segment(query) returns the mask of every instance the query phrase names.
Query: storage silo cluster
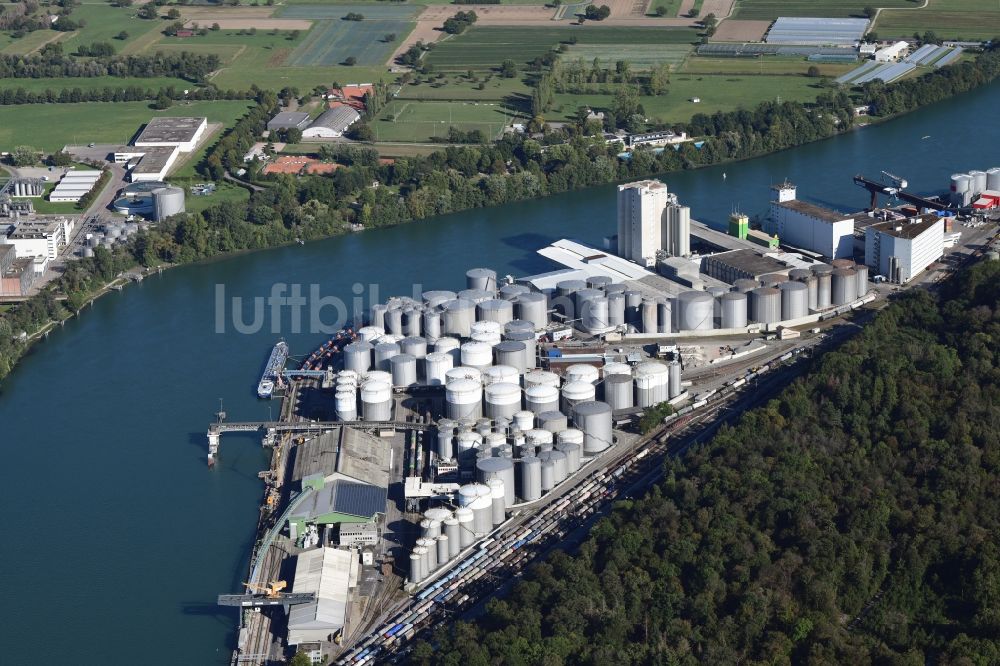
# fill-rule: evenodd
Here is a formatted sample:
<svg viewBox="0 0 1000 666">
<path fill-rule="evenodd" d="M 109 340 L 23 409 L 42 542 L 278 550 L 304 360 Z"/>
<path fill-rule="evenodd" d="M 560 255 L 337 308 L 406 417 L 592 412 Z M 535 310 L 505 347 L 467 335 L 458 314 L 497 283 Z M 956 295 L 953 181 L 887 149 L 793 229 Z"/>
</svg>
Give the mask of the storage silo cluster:
<svg viewBox="0 0 1000 666">
<path fill-rule="evenodd" d="M 975 170 L 965 173 L 952 174 L 950 181 L 950 199 L 953 206 L 966 207 L 971 205 L 985 192 L 995 193 L 1000 192 L 1000 167 L 994 167 L 985 171 Z"/>
</svg>

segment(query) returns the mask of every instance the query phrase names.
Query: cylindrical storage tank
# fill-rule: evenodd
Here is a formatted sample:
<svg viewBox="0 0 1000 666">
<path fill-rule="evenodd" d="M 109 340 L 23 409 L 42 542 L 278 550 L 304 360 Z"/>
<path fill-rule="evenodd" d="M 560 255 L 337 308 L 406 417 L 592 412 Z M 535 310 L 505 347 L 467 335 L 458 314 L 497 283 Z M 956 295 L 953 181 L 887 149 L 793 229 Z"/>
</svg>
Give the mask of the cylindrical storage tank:
<svg viewBox="0 0 1000 666">
<path fill-rule="evenodd" d="M 169 217 L 185 212 L 185 194 L 183 189 L 171 186 L 156 189 L 151 193 L 153 201 L 154 215 L 154 220 L 158 222 L 166 219 Z"/>
<path fill-rule="evenodd" d="M 478 333 L 489 333 L 500 337 L 505 331 L 505 325 L 494 321 L 476 321 L 471 326 L 471 333 L 474 335 Z"/>
<path fill-rule="evenodd" d="M 593 401 L 580 403 L 574 406 L 573 419 L 575 426 L 584 432 L 584 454 L 595 454 L 605 450 L 613 444 L 612 424 L 612 412 L 610 406 L 604 402 Z"/>
<path fill-rule="evenodd" d="M 637 327 L 641 325 L 641 318 L 642 292 L 635 290 L 629 290 L 625 292 L 626 304 L 626 323 L 630 324 Z"/>
<path fill-rule="evenodd" d="M 601 370 L 605 378 L 606 378 L 612 375 L 626 375 L 631 376 L 632 370 L 630 364 L 619 362 L 610 362 L 605 364 Z"/>
<path fill-rule="evenodd" d="M 521 319 L 515 319 L 504 324 L 504 334 L 509 334 L 515 332 L 521 332 L 534 333 L 535 329 L 535 326 L 533 322 Z"/>
<path fill-rule="evenodd" d="M 626 321 L 626 298 L 624 293 L 618 292 L 607 295 L 608 311 L 608 325 L 612 327 L 617 327 L 625 325 Z"/>
<path fill-rule="evenodd" d="M 385 314 L 385 326 L 388 333 L 397 336 L 403 336 L 403 331 L 402 318 L 403 314 L 401 309 L 397 307 L 398 308 L 390 308 Z"/>
<path fill-rule="evenodd" d="M 491 432 L 484 435 L 484 447 L 488 447 L 492 452 L 494 456 L 498 456 L 498 454 L 507 444 L 507 436 L 501 432 Z M 502 418 L 496 419 L 499 422 L 507 417 L 500 417 Z"/>
<path fill-rule="evenodd" d="M 856 299 L 857 291 L 856 271 L 848 268 L 838 268 L 833 271 L 832 276 L 832 305 L 837 306 L 844 305 L 849 303 Z"/>
<path fill-rule="evenodd" d="M 541 498 L 542 491 L 541 486 L 541 462 L 537 457 L 531 456 L 521 457 L 520 464 L 520 498 L 525 502 L 532 502 Z"/>
<path fill-rule="evenodd" d="M 536 447 L 536 450 L 551 450 L 554 440 L 554 435 L 551 431 L 538 428 L 524 432 L 527 445 Z"/>
<path fill-rule="evenodd" d="M 869 270 L 868 266 L 859 263 L 855 268 L 856 274 L 857 298 L 862 298 L 867 295 L 868 289 L 868 280 Z"/>
<path fill-rule="evenodd" d="M 987 189 L 987 184 L 988 180 L 986 172 L 977 170 L 972 170 L 968 174 L 971 179 L 970 188 L 974 195 L 980 194 Z"/>
<path fill-rule="evenodd" d="M 711 294 L 703 291 L 687 291 L 682 293 L 677 297 L 678 315 L 678 331 L 710 330 L 713 328 L 714 307 L 715 303 Z"/>
<path fill-rule="evenodd" d="M 426 338 L 416 336 L 411 336 L 403 339 L 399 344 L 402 354 L 408 354 L 419 360 L 426 356 L 428 347 Z"/>
<path fill-rule="evenodd" d="M 357 333 L 359 341 L 367 342 L 373 344 L 386 334 L 383 327 L 377 326 L 366 326 L 359 329 Z"/>
<path fill-rule="evenodd" d="M 360 393 L 361 397 L 362 415 L 363 420 L 372 422 L 385 421 L 391 421 L 392 403 L 392 389 L 388 383 L 379 381 L 369 381 L 362 385 Z"/>
<path fill-rule="evenodd" d="M 510 383 L 519 384 L 520 375 L 515 367 L 504 365 L 494 365 L 484 369 L 482 373 L 484 386 L 497 383 Z"/>
<path fill-rule="evenodd" d="M 610 405 L 613 410 L 619 410 L 630 409 L 634 406 L 633 385 L 632 375 L 617 374 L 606 377 L 603 384 L 605 401 Z"/>
<path fill-rule="evenodd" d="M 1000 168 L 996 167 L 986 170 L 987 178 L 987 185 L 986 189 L 996 191 L 1000 191 Z"/>
<path fill-rule="evenodd" d="M 499 290 L 499 296 L 504 299 L 513 301 L 521 294 L 531 292 L 530 288 L 525 285 L 517 284 L 509 284 L 502 286 Z"/>
<path fill-rule="evenodd" d="M 568 417 L 561 411 L 552 410 L 540 413 L 537 418 L 538 424 L 538 429 L 546 430 L 552 433 L 557 433 L 568 428 Z"/>
<path fill-rule="evenodd" d="M 762 285 L 758 282 L 760 281 L 744 278 L 734 280 L 733 287 L 733 291 L 743 293 L 748 293 Z"/>
<path fill-rule="evenodd" d="M 393 383 L 393 387 L 405 387 L 412 386 L 417 384 L 417 360 L 412 355 L 406 354 L 398 354 L 390 359 L 390 363 Z"/>
<path fill-rule="evenodd" d="M 409 577 L 408 579 L 411 584 L 419 584 L 425 576 L 422 573 L 422 559 L 420 554 L 414 549 L 409 556 Z"/>
<path fill-rule="evenodd" d="M 439 566 L 451 559 L 449 544 L 449 540 L 448 536 L 443 534 L 438 536 L 436 540 L 437 552 L 437 559 Z"/>
<path fill-rule="evenodd" d="M 791 269 L 788 276 L 791 281 L 806 282 L 815 275 L 811 270 L 804 268 Z"/>
<path fill-rule="evenodd" d="M 460 486 L 458 490 L 457 502 L 459 507 L 467 507 L 474 502 L 477 497 L 489 497 L 490 493 L 489 489 L 484 483 L 471 483 Z"/>
<path fill-rule="evenodd" d="M 449 419 L 441 419 L 437 424 L 437 445 L 436 449 L 439 457 L 445 460 L 449 460 L 455 458 L 454 434 L 455 428 L 455 422 Z"/>
<path fill-rule="evenodd" d="M 442 333 L 442 325 L 440 313 L 432 311 L 427 311 L 422 314 L 423 320 L 423 330 L 425 338 L 429 341 L 434 341 L 441 337 Z"/>
<path fill-rule="evenodd" d="M 479 418 L 482 413 L 482 386 L 481 382 L 465 379 L 459 379 L 446 384 L 446 414 L 448 418 L 456 419 L 466 417 Z"/>
<path fill-rule="evenodd" d="M 580 363 L 572 365 L 567 368 L 564 377 L 566 383 L 580 381 L 595 384 L 600 380 L 600 371 L 594 366 Z"/>
<path fill-rule="evenodd" d="M 426 384 L 433 386 L 440 386 L 445 384 L 447 371 L 453 368 L 453 359 L 450 354 L 438 352 L 433 352 L 425 356 L 424 361 L 424 373 Z"/>
<path fill-rule="evenodd" d="M 672 399 L 681 394 L 682 390 L 682 375 L 681 364 L 675 360 L 670 363 L 668 367 L 668 399 Z"/>
<path fill-rule="evenodd" d="M 487 484 L 491 490 L 491 520 L 493 527 L 498 526 L 504 522 L 505 518 L 506 501 L 505 494 L 505 485 L 504 481 L 498 478 L 492 478 Z M 513 474 L 513 466 L 511 470 Z"/>
<path fill-rule="evenodd" d="M 521 387 L 515 383 L 494 383 L 485 387 L 485 404 L 484 413 L 486 417 L 493 419 L 505 417 L 512 418 L 521 408 Z"/>
<path fill-rule="evenodd" d="M 456 292 L 444 290 L 430 290 L 422 293 L 421 297 L 423 302 L 426 306 L 431 308 L 439 306 L 448 301 L 456 298 Z"/>
<path fill-rule="evenodd" d="M 588 288 L 584 288 L 573 293 L 573 298 L 575 317 L 583 317 L 584 305 L 588 300 L 602 296 L 604 296 L 604 293 L 598 289 Z"/>
<path fill-rule="evenodd" d="M 477 305 L 477 320 L 482 321 L 490 321 L 504 324 L 514 319 L 513 310 L 513 305 L 509 300 L 496 299 L 492 299 L 481 302 Z"/>
<path fill-rule="evenodd" d="M 461 552 L 461 541 L 459 521 L 455 516 L 447 519 L 443 522 L 444 526 L 444 534 L 448 539 L 448 560 L 455 557 Z"/>
<path fill-rule="evenodd" d="M 371 370 L 363 374 L 361 382 L 363 384 L 372 381 L 377 381 L 386 383 L 391 385 L 392 377 L 390 372 L 375 370 Z"/>
<path fill-rule="evenodd" d="M 416 337 L 421 335 L 421 327 L 422 311 L 416 308 L 411 307 L 403 309 L 403 334 L 409 337 Z"/>
<path fill-rule="evenodd" d="M 475 319 L 475 302 L 463 299 L 455 299 L 442 304 L 443 314 L 443 332 L 447 335 L 454 335 L 462 337 L 469 337 L 471 330 L 471 326 Z"/>
<path fill-rule="evenodd" d="M 612 327 L 610 323 L 609 308 L 608 298 L 604 296 L 598 296 L 584 300 L 581 311 L 583 329 L 591 334 L 597 334 L 609 331 Z"/>
<path fill-rule="evenodd" d="M 746 293 L 738 292 L 729 292 L 724 294 L 720 298 L 721 313 L 720 326 L 723 329 L 740 329 L 747 327 L 747 314 L 748 298 Z"/>
<path fill-rule="evenodd" d="M 587 276 L 586 282 L 587 286 L 592 289 L 599 289 L 603 290 L 614 282 L 610 276 L 605 275 Z"/>
<path fill-rule="evenodd" d="M 844 269 L 850 268 L 854 268 L 855 264 L 853 260 L 841 258 L 842 259 L 834 259 L 831 263 L 833 269 L 843 268 Z"/>
<path fill-rule="evenodd" d="M 585 438 L 583 431 L 577 428 L 568 428 L 559 432 L 555 435 L 557 446 L 573 443 L 574 444 L 578 444 L 581 448 L 581 453 Z"/>
<path fill-rule="evenodd" d="M 664 363 L 650 360 L 639 364 L 635 369 L 636 391 L 636 406 L 645 408 L 662 403 L 668 399 L 668 367 Z"/>
<path fill-rule="evenodd" d="M 469 289 L 460 291 L 457 295 L 458 299 L 464 299 L 476 304 L 495 298 L 495 292 L 487 290 Z"/>
<path fill-rule="evenodd" d="M 797 319 L 808 315 L 808 289 L 807 285 L 801 282 L 790 281 L 779 284 L 779 288 L 781 301 L 781 319 L 785 321 Z"/>
<path fill-rule="evenodd" d="M 488 344 L 476 342 L 468 342 L 461 345 L 461 360 L 463 366 L 483 369 L 490 366 L 493 360 L 492 347 Z"/>
<path fill-rule="evenodd" d="M 562 389 L 561 396 L 561 402 L 562 412 L 570 413 L 574 405 L 581 402 L 592 401 L 596 399 L 596 388 L 594 384 L 587 382 L 572 381 L 565 384 Z"/>
<path fill-rule="evenodd" d="M 523 374 L 526 370 L 526 346 L 523 342 L 517 341 L 505 340 L 494 346 L 494 352 L 496 364 L 515 368 L 518 374 Z"/>
<path fill-rule="evenodd" d="M 502 337 L 501 334 L 493 332 L 473 332 L 470 337 L 470 341 L 488 344 L 491 348 L 502 341 Z"/>
<path fill-rule="evenodd" d="M 516 331 L 505 334 L 506 341 L 517 342 L 522 342 L 525 346 L 523 363 L 526 369 L 536 368 L 537 364 L 536 352 L 537 342 L 534 332 Z"/>
<path fill-rule="evenodd" d="M 542 412 L 559 409 L 559 390 L 552 386 L 548 385 L 536 385 L 526 389 L 524 394 L 525 398 L 525 408 L 537 415 Z"/>
<path fill-rule="evenodd" d="M 485 268 L 474 268 L 466 271 L 466 281 L 468 289 L 481 290 L 495 292 L 497 288 L 497 275 L 495 271 Z"/>
<path fill-rule="evenodd" d="M 357 392 L 353 389 L 344 389 L 336 391 L 335 398 L 335 403 L 338 419 L 342 421 L 353 421 L 357 420 Z"/>
<path fill-rule="evenodd" d="M 462 467 L 468 467 L 475 463 L 477 449 L 482 444 L 483 438 L 479 433 L 467 430 L 461 430 L 455 435 L 456 449 L 456 459 Z"/>
<path fill-rule="evenodd" d="M 643 300 L 641 304 L 641 328 L 643 333 L 648 334 L 655 334 L 659 332 L 658 325 L 658 316 L 657 303 L 652 300 Z"/>
<path fill-rule="evenodd" d="M 401 353 L 400 345 L 396 343 L 378 342 L 374 347 L 374 367 L 379 370 L 386 371 L 391 371 L 390 360 L 395 356 Z"/>
<path fill-rule="evenodd" d="M 383 334 L 385 330 L 385 314 L 388 310 L 388 306 L 384 304 L 378 303 L 371 306 L 369 317 L 369 322 L 370 326 L 360 329 L 359 334 L 362 340 L 371 341 L 370 337 L 365 335 L 365 330 L 371 328 L 379 329 L 379 334 Z"/>
<path fill-rule="evenodd" d="M 539 456 L 543 461 L 543 466 L 546 458 L 552 462 L 554 467 L 555 484 L 557 485 L 565 481 L 568 475 L 568 462 L 566 454 L 556 449 L 544 453 Z"/>
<path fill-rule="evenodd" d="M 548 307 L 546 295 L 535 292 L 531 292 L 517 296 L 515 303 L 515 312 L 518 319 L 531 322 L 536 330 L 544 329 L 548 322 Z"/>
<path fill-rule="evenodd" d="M 434 520 L 426 518 L 420 522 L 421 538 L 427 538 L 436 539 L 441 533 L 441 522 L 438 520 Z"/>
<path fill-rule="evenodd" d="M 558 387 L 560 383 L 560 377 L 553 372 L 541 370 L 531 370 L 524 375 L 524 385 L 526 389 L 536 386 L 545 386 Z"/>
<path fill-rule="evenodd" d="M 370 370 L 372 366 L 373 345 L 367 342 L 360 341 L 356 341 L 345 346 L 343 351 L 344 363 L 345 369 L 354 371 L 360 373 L 364 373 Z"/>
<path fill-rule="evenodd" d="M 555 449 L 564 453 L 567 457 L 568 473 L 574 473 L 578 471 L 582 465 L 583 433 L 577 429 L 569 429 L 564 433 L 572 433 L 572 438 L 579 441 L 563 441 L 562 433 L 556 434 L 560 440 L 555 444 Z"/>
<path fill-rule="evenodd" d="M 455 511 L 455 517 L 459 524 L 459 538 L 460 548 L 464 549 L 472 545 L 475 541 L 474 524 L 474 516 L 472 510 L 465 507 L 461 507 Z"/>
<path fill-rule="evenodd" d="M 477 460 L 476 469 L 477 478 L 480 483 L 488 484 L 493 480 L 502 480 L 506 507 L 512 506 L 515 502 L 515 481 L 514 464 L 511 459 L 499 457 L 490 457 Z"/>
<path fill-rule="evenodd" d="M 670 333 L 674 331 L 674 299 L 662 299 L 657 301 L 658 332 L 662 334 Z"/>
<path fill-rule="evenodd" d="M 477 537 L 482 537 L 489 533 L 493 528 L 493 505 L 492 498 L 487 487 L 487 495 L 478 497 L 468 506 L 473 512 L 473 528 Z"/>
<path fill-rule="evenodd" d="M 832 303 L 832 272 L 830 273 L 823 273 L 816 276 L 817 291 L 816 302 L 816 309 L 819 310 L 825 309 L 830 307 Z"/>
<path fill-rule="evenodd" d="M 534 413 L 526 410 L 522 410 L 513 414 L 514 425 L 523 432 L 529 431 L 534 428 Z"/>
<path fill-rule="evenodd" d="M 972 188 L 973 180 L 968 174 L 959 173 L 951 174 L 951 182 L 950 191 L 957 194 L 963 194 Z"/>
<path fill-rule="evenodd" d="M 760 287 L 750 292 L 750 315 L 753 321 L 758 323 L 769 324 L 776 323 L 781 320 L 781 295 L 778 289 L 771 287 Z"/>
<path fill-rule="evenodd" d="M 555 473 L 555 464 L 547 455 L 541 454 L 539 456 L 541 472 L 541 491 L 546 492 L 550 491 L 556 486 Z"/>
<path fill-rule="evenodd" d="M 427 557 L 428 571 L 431 572 L 437 570 L 440 565 L 437 558 L 437 548 L 436 539 L 425 538 L 423 546 L 427 551 Z"/>
<path fill-rule="evenodd" d="M 457 366 L 461 364 L 461 354 L 460 349 L 461 343 L 457 338 L 451 337 L 442 337 L 435 341 L 434 347 L 434 351 L 440 353 L 446 353 L 453 357 L 453 366 Z"/>
<path fill-rule="evenodd" d="M 582 280 L 570 279 L 559 281 L 556 286 L 556 291 L 559 297 L 568 297 L 580 290 L 587 288 L 586 282 Z"/>
<path fill-rule="evenodd" d="M 779 273 L 773 273 L 762 275 L 760 279 L 762 286 L 767 287 L 778 287 L 779 284 L 789 281 L 789 276 Z"/>
<path fill-rule="evenodd" d="M 482 385 L 482 371 L 476 368 L 460 366 L 448 370 L 445 374 L 445 384 L 447 385 L 455 381 L 463 379 L 471 380 Z"/>
</svg>

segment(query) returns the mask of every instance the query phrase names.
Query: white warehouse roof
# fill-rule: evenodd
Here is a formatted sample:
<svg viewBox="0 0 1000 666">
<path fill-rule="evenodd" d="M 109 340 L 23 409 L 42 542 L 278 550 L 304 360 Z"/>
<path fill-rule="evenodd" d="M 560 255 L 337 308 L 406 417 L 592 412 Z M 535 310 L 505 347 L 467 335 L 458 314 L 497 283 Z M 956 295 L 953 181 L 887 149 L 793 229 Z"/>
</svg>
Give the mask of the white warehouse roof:
<svg viewBox="0 0 1000 666">
<path fill-rule="evenodd" d="M 351 589 L 357 585 L 359 561 L 355 555 L 348 551 L 323 547 L 301 553 L 296 559 L 295 573 L 292 591 L 296 593 L 316 592 L 316 602 L 291 606 L 288 617 L 288 644 L 293 645 L 309 642 L 325 641 L 345 624 Z"/>
<path fill-rule="evenodd" d="M 847 18 L 778 17 L 764 39 L 768 44 L 828 45 L 852 46 L 862 40 L 869 23 L 868 19 Z"/>
</svg>

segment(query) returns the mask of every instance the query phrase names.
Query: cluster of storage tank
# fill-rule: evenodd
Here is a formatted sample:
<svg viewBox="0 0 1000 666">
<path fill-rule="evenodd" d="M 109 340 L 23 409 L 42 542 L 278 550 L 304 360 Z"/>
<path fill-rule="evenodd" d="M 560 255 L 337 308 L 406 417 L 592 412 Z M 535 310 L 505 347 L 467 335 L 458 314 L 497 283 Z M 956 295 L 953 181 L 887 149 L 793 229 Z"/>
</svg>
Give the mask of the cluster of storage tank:
<svg viewBox="0 0 1000 666">
<path fill-rule="evenodd" d="M 868 290 L 868 267 L 849 260 L 836 260 L 831 264 L 814 264 L 809 268 L 792 269 L 787 275 L 778 273 L 761 276 L 759 280 L 737 279 L 731 289 L 712 287 L 705 291 L 690 291 L 681 293 L 677 297 L 658 300 L 644 299 L 638 293 L 626 292 L 627 316 L 639 322 L 638 329 L 644 333 L 672 333 L 721 329 L 742 329 L 753 323 L 770 325 L 798 319 L 828 308 L 848 304 L 864 296 Z"/>
<path fill-rule="evenodd" d="M 83 254 L 86 257 L 93 256 L 93 250 L 100 246 L 110 250 L 117 243 L 125 243 L 131 236 L 139 231 L 139 224 L 132 222 L 123 223 L 119 222 L 110 222 L 105 224 L 101 232 L 89 233 L 85 235 Z"/>
<path fill-rule="evenodd" d="M 965 207 L 969 206 L 981 195 L 985 192 L 1000 192 L 1000 166 L 983 171 L 974 170 L 967 173 L 960 173 L 952 174 L 950 184 L 950 196 L 952 205 Z"/>
</svg>

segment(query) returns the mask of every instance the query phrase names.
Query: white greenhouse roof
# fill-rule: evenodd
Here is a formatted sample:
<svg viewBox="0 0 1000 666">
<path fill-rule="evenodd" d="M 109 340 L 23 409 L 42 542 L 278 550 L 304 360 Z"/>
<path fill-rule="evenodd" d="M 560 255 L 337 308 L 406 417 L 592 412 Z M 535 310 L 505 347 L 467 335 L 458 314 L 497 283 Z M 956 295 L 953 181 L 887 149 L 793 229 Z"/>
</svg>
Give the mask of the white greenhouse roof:
<svg viewBox="0 0 1000 666">
<path fill-rule="evenodd" d="M 766 42 L 772 44 L 776 43 L 814 45 L 837 45 L 850 46 L 862 40 L 869 23 L 868 19 L 848 18 L 778 17 L 765 37 Z"/>
</svg>

